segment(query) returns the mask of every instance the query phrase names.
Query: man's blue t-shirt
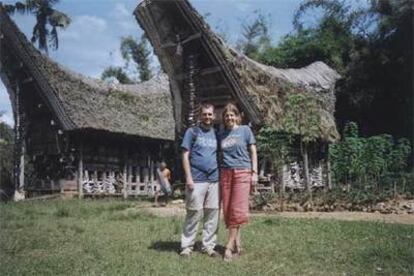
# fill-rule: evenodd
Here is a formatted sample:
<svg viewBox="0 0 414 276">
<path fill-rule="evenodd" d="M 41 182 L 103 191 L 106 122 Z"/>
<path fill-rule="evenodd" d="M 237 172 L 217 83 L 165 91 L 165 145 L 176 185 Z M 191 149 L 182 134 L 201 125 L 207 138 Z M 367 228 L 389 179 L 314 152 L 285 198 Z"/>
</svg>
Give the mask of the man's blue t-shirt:
<svg viewBox="0 0 414 276">
<path fill-rule="evenodd" d="M 222 167 L 226 168 L 243 169 L 251 169 L 251 160 L 249 148 L 248 146 L 256 143 L 255 138 L 251 130 L 248 126 L 243 125 L 231 130 L 222 130 L 219 136 L 220 140 L 221 150 L 223 154 L 223 162 Z"/>
<path fill-rule="evenodd" d="M 183 149 L 190 151 L 190 164 L 192 177 L 194 182 L 218 182 L 217 148 L 217 141 L 215 131 L 212 127 L 207 130 L 197 126 L 196 126 L 188 129 L 185 133 L 181 146 Z"/>
</svg>

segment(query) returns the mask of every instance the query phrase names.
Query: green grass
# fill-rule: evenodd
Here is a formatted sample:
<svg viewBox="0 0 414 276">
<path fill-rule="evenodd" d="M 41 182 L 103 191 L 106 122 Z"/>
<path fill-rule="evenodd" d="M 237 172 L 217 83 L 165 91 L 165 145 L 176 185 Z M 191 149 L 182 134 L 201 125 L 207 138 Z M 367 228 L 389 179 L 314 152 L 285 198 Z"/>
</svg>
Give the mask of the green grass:
<svg viewBox="0 0 414 276">
<path fill-rule="evenodd" d="M 155 217 L 143 211 L 139 202 L 108 200 L 68 200 L 62 201 L 29 202 L 0 204 L 0 275 L 56 275 L 60 274 L 83 275 L 305 275 L 414 275 L 414 226 L 405 225 L 359 222 L 323 221 L 319 220 L 272 218 L 254 218 L 249 225 L 245 227 L 243 239 L 246 254 L 231 263 L 225 263 L 220 259 L 213 259 L 196 252 L 188 259 L 181 258 L 177 255 L 183 219 L 178 217 L 164 218 Z M 225 230 L 222 224 L 219 233 L 219 241 L 225 241 Z"/>
</svg>

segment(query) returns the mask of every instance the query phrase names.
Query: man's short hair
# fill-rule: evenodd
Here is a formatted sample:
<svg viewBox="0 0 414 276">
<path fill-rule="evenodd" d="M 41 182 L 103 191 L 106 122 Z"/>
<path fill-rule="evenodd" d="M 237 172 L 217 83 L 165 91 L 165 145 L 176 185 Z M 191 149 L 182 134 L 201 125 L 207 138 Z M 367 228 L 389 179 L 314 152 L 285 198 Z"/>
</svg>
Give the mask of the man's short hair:
<svg viewBox="0 0 414 276">
<path fill-rule="evenodd" d="M 201 103 L 199 106 L 199 112 L 201 116 L 201 112 L 203 109 L 207 109 L 212 108 L 214 112 L 214 105 L 210 104 L 212 103 L 203 102 L 205 103 Z"/>
</svg>

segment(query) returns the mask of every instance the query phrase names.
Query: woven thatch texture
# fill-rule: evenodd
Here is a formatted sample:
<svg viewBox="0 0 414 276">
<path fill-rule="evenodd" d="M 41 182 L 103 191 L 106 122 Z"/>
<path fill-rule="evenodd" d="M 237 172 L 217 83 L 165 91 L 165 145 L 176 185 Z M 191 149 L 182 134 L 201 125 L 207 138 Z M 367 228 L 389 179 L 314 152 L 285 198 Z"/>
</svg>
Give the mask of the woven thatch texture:
<svg viewBox="0 0 414 276">
<path fill-rule="evenodd" d="M 238 76 L 242 87 L 246 94 L 259 109 L 263 115 L 263 120 L 267 124 L 280 129 L 284 129 L 282 124 L 284 113 L 284 105 L 289 94 L 296 93 L 302 93 L 313 99 L 318 107 L 318 115 L 320 119 L 319 130 L 320 136 L 323 140 L 332 141 L 339 139 L 339 135 L 337 131 L 333 115 L 335 108 L 335 100 L 334 89 L 336 80 L 341 76 L 323 62 L 316 62 L 306 67 L 298 69 L 279 69 L 256 62 L 247 57 L 238 55 L 234 50 L 228 52 L 233 56 L 230 60 Z"/>
<path fill-rule="evenodd" d="M 4 51 L 0 54 L 13 54 L 24 63 L 26 69 L 40 88 L 40 93 L 44 93 L 45 98 L 49 100 L 49 106 L 54 110 L 63 110 L 63 116 L 71 122 L 71 127 L 65 130 L 92 129 L 165 140 L 174 140 L 174 118 L 172 108 L 172 103 L 167 76 L 161 75 L 141 84 L 133 85 L 120 85 L 108 84 L 100 80 L 89 78 L 73 72 L 63 67 L 38 51 L 26 38 L 6 14 L 1 12 L 2 20 L 0 26 L 3 37 L 2 43 L 6 43 L 10 53 Z M 5 68 L 11 72 L 13 72 L 13 68 Z M 52 101 L 51 97 L 57 99 Z"/>
</svg>

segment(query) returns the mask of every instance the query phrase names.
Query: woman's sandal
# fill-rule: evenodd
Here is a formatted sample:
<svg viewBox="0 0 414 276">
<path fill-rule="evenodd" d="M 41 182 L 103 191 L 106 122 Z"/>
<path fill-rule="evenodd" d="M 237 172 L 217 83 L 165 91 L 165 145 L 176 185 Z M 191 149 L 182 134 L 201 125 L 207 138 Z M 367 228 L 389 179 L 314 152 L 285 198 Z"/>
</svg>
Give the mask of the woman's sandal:
<svg viewBox="0 0 414 276">
<path fill-rule="evenodd" d="M 239 245 L 235 245 L 234 248 L 233 253 L 237 255 L 237 256 L 241 256 L 242 255 L 244 251 L 242 247 Z"/>
<path fill-rule="evenodd" d="M 223 259 L 225 262 L 229 262 L 231 261 L 233 256 L 232 251 L 231 249 L 226 247 L 224 253 Z"/>
</svg>

